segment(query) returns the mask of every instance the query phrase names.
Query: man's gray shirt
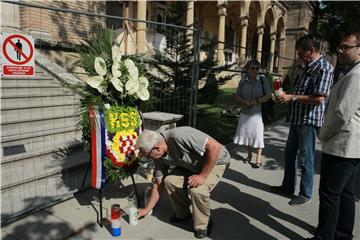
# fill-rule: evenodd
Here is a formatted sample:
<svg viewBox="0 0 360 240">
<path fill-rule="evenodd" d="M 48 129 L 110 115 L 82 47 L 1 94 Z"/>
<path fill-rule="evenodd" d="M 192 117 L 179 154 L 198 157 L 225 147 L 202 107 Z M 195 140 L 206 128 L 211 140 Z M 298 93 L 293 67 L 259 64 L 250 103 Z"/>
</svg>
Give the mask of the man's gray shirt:
<svg viewBox="0 0 360 240">
<path fill-rule="evenodd" d="M 175 166 L 183 168 L 193 173 L 200 173 L 204 165 L 207 161 L 205 154 L 205 146 L 210 136 L 196 129 L 189 127 L 179 127 L 172 129 L 168 130 L 161 133 L 163 137 L 164 137 L 168 147 L 168 155 L 159 160 L 155 160 L 155 177 L 159 177 L 167 175 L 168 167 L 171 166 Z M 231 157 L 229 153 L 224 146 L 222 146 L 219 153 L 218 158 L 216 162 L 217 165 L 229 163 Z"/>
</svg>

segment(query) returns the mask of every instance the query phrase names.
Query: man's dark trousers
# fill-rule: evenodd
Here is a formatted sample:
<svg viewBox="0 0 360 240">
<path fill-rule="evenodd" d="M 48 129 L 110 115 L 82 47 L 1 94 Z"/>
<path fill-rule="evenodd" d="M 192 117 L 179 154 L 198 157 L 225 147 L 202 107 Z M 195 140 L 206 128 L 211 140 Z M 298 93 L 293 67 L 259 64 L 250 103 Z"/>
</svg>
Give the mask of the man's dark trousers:
<svg viewBox="0 0 360 240">
<path fill-rule="evenodd" d="M 352 239 L 352 233 L 354 224 L 355 212 L 355 186 L 356 174 L 360 166 L 360 159 L 354 159 L 338 157 L 324 153 L 321 162 L 321 173 L 319 193 L 320 197 L 319 220 L 315 235 L 316 239 L 328 240 L 339 239 Z"/>
</svg>

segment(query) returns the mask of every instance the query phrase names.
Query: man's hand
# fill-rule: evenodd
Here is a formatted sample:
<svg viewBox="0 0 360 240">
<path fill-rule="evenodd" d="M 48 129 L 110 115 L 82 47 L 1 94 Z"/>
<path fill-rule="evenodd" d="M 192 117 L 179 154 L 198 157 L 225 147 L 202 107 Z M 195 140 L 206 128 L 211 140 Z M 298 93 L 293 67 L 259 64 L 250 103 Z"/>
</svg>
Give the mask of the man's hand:
<svg viewBox="0 0 360 240">
<path fill-rule="evenodd" d="M 144 208 L 140 208 L 136 210 L 138 210 L 137 220 L 138 219 L 139 219 L 147 215 L 148 213 L 148 211 Z"/>
<path fill-rule="evenodd" d="M 253 100 L 249 102 L 249 104 L 250 108 L 251 108 L 257 105 L 257 104 L 256 100 Z"/>
<path fill-rule="evenodd" d="M 199 174 L 195 174 L 197 175 L 193 175 L 189 177 L 188 182 L 189 186 L 192 187 L 197 187 L 203 184 L 206 180 L 207 179 L 203 176 Z"/>
<path fill-rule="evenodd" d="M 293 95 L 291 94 L 283 94 L 281 95 L 280 95 L 276 97 L 276 101 L 281 103 L 288 102 L 292 101 Z"/>
</svg>

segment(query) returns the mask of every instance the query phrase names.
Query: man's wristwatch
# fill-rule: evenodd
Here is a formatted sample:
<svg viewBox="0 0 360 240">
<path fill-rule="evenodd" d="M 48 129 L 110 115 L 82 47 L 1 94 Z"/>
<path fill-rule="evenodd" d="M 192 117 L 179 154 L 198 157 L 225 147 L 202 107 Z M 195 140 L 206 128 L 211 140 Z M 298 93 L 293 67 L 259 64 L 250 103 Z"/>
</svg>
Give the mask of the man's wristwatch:
<svg viewBox="0 0 360 240">
<path fill-rule="evenodd" d="M 293 103 L 294 102 L 297 101 L 298 97 L 297 95 L 293 95 L 292 98 Z"/>
</svg>

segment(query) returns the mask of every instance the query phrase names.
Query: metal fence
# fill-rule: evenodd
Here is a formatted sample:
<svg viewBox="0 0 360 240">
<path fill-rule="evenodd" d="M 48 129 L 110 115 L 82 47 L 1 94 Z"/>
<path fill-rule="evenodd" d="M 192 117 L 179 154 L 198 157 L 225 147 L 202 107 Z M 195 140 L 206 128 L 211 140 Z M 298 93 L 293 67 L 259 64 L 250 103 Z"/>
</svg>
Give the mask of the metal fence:
<svg viewBox="0 0 360 240">
<path fill-rule="evenodd" d="M 34 78 L 15 78 L 3 77 L 1 83 L 2 92 L 1 99 L 2 103 L 1 107 L 2 119 L 1 128 L 2 160 L 1 164 L 2 178 L 2 222 L 10 220 L 20 214 L 43 207 L 65 198 L 78 190 L 81 186 L 84 174 L 83 170 L 88 161 L 89 157 L 82 149 L 81 133 L 75 130 L 79 97 L 69 89 L 63 87 L 64 82 L 75 82 L 89 78 L 84 70 L 75 64 L 79 56 L 76 50 L 83 40 L 89 40 L 97 26 L 113 29 L 115 42 L 119 43 L 126 55 L 136 54 L 139 46 L 135 36 L 137 24 L 143 22 L 146 26 L 145 50 L 142 57 L 151 78 L 151 101 L 141 109 L 147 121 L 147 128 L 156 129 L 184 125 L 197 126 L 198 79 L 206 80 L 209 75 L 240 65 L 234 56 L 234 52 L 239 52 L 240 46 L 225 43 L 225 66 L 216 67 L 216 49 L 219 41 L 204 34 L 195 26 L 187 27 L 155 21 L 147 21 L 111 15 L 116 12 L 116 5 L 121 3 L 113 1 L 74 2 L 70 1 L 56 1 L 45 4 L 10 1 L 2 1 L 3 20 L 2 25 L 3 32 L 28 34 L 34 36 L 36 52 L 36 72 Z M 264 53 L 263 57 L 271 59 L 269 54 Z M 251 51 L 247 48 L 248 56 L 251 56 Z M 200 60 L 200 52 L 205 54 Z M 239 69 L 232 72 L 241 73 Z M 110 7 L 106 3 L 115 4 Z"/>
<path fill-rule="evenodd" d="M 41 208 L 70 196 L 81 188 L 85 167 L 89 160 L 88 154 L 83 151 L 81 133 L 76 130 L 77 109 L 80 97 L 69 89 L 64 87 L 63 83 L 76 82 L 87 79 L 88 75 L 75 63 L 78 58 L 77 49 L 82 40 L 88 40 L 97 26 L 114 29 L 114 42 L 118 42 L 126 54 L 131 55 L 137 53 L 137 44 L 134 37 L 136 24 L 141 22 L 146 24 L 147 38 L 152 41 L 145 43 L 147 50 L 142 57 L 151 76 L 151 102 L 141 109 L 144 113 L 146 127 L 154 129 L 174 127 L 176 125 L 196 125 L 196 99 L 200 35 L 197 29 L 170 24 L 113 16 L 101 13 L 94 13 L 97 9 L 106 8 L 106 1 L 100 2 L 53 2 L 49 5 L 10 1 L 2 1 L 3 20 L 2 25 L 2 32 L 27 34 L 35 38 L 35 58 L 36 68 L 35 77 L 2 77 L 1 86 L 1 111 L 2 115 L 1 130 L 2 159 L 1 163 L 2 179 L 1 189 L 2 193 L 2 223 L 5 223 L 24 213 Z M 192 47 L 186 52 L 178 47 L 181 41 Z M 175 79 L 165 78 L 161 80 L 162 71 L 176 77 Z M 70 10 L 78 3 L 82 9 Z M 162 62 L 165 55 L 169 62 Z M 185 60 L 179 54 L 187 55 Z M 161 64 L 163 69 L 158 69 Z"/>
</svg>

